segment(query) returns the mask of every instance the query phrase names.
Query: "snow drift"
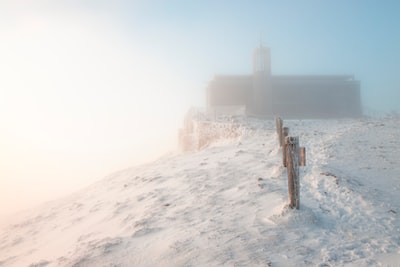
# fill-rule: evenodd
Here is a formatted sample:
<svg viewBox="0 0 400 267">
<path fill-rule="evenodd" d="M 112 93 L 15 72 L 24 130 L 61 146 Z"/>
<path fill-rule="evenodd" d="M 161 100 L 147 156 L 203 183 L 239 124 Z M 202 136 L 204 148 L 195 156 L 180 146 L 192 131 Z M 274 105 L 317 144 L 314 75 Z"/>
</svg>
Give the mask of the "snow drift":
<svg viewBox="0 0 400 267">
<path fill-rule="evenodd" d="M 399 118 L 388 118 L 381 120 L 284 121 L 293 135 L 300 135 L 301 145 L 307 147 L 307 166 L 301 169 L 301 210 L 290 210 L 287 206 L 287 182 L 286 171 L 281 165 L 281 156 L 273 121 L 242 120 L 239 135 L 212 143 L 202 150 L 166 156 L 152 163 L 120 171 L 74 194 L 10 218 L 2 224 L 0 232 L 0 266 L 235 266 L 396 266 L 400 260 L 400 203 Z"/>
</svg>

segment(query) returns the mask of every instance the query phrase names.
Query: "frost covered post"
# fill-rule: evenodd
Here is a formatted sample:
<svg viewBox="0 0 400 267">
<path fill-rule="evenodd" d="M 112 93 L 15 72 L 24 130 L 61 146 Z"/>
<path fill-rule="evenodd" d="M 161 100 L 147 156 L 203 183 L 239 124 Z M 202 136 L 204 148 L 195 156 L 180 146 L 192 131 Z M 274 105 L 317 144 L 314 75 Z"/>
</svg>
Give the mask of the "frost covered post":
<svg viewBox="0 0 400 267">
<path fill-rule="evenodd" d="M 282 166 L 287 167 L 286 144 L 285 140 L 289 133 L 289 128 L 287 127 L 283 127 L 282 132 L 282 138 L 283 142 L 282 140 L 283 145 L 282 146 L 282 154 L 283 160 L 282 158 L 283 164 L 284 165 Z"/>
<path fill-rule="evenodd" d="M 294 208 L 299 209 L 300 205 L 300 190 L 299 167 L 299 137 L 293 137 L 287 136 L 285 141 L 287 160 L 288 185 L 289 199 L 289 207 L 293 209 Z"/>
<path fill-rule="evenodd" d="M 283 122 L 281 118 L 279 117 L 275 117 L 276 124 L 276 128 L 278 136 L 279 142 L 280 147 L 282 147 L 284 143 L 284 140 L 282 136 L 282 132 Z"/>
<path fill-rule="evenodd" d="M 305 147 L 300 147 L 299 150 L 299 166 L 306 166 L 306 151 Z"/>
</svg>

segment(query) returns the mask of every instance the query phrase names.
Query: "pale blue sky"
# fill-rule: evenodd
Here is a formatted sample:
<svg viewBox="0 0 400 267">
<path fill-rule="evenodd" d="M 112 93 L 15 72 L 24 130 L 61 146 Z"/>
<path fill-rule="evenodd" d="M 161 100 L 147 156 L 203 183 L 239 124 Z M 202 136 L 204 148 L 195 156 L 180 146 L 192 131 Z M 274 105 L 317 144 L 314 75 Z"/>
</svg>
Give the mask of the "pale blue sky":
<svg viewBox="0 0 400 267">
<path fill-rule="evenodd" d="M 40 0 L 2 0 L 0 6 L 0 154 L 0 203 L 14 203 L 13 206 L 0 206 L 0 213 L 9 212 L 49 198 L 53 198 L 79 188 L 113 171 L 147 161 L 176 146 L 177 130 L 181 126 L 184 113 L 190 106 L 205 106 L 205 86 L 214 74 L 250 74 L 252 67 L 252 51 L 259 43 L 259 37 L 262 32 L 264 44 L 272 49 L 272 74 L 353 74 L 360 80 L 364 105 L 370 109 L 385 112 L 392 110 L 399 110 L 400 22 L 398 1 L 164 1 Z"/>
<path fill-rule="evenodd" d="M 264 43 L 272 49 L 272 71 L 276 74 L 353 74 L 361 81 L 364 104 L 368 107 L 380 110 L 399 109 L 400 91 L 397 72 L 400 66 L 400 32 L 399 1 L 393 1 L 218 1 L 198 1 L 194 5 L 193 1 L 150 1 L 137 7 L 133 5 L 123 10 L 119 18 L 123 25 L 132 35 L 150 42 L 149 46 L 157 56 L 166 58 L 186 75 L 199 80 L 207 80 L 214 72 L 233 73 L 247 73 L 251 71 L 251 52 L 258 42 L 260 31 L 263 35 Z"/>
</svg>

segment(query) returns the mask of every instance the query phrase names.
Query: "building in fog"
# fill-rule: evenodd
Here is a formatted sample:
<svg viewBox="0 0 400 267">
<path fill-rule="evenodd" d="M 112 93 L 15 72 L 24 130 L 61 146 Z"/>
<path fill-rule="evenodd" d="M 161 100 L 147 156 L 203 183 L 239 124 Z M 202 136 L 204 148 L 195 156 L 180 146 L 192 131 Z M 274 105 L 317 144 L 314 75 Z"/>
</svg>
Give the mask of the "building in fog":
<svg viewBox="0 0 400 267">
<path fill-rule="evenodd" d="M 360 93 L 360 83 L 351 75 L 271 75 L 271 69 L 270 50 L 262 45 L 254 50 L 253 67 L 253 73 L 250 75 L 216 75 L 209 83 L 207 89 L 207 110 L 211 113 L 218 113 L 241 108 L 249 115 L 258 117 L 271 118 L 277 114 L 285 118 L 331 118 L 358 117 L 362 115 Z"/>
</svg>

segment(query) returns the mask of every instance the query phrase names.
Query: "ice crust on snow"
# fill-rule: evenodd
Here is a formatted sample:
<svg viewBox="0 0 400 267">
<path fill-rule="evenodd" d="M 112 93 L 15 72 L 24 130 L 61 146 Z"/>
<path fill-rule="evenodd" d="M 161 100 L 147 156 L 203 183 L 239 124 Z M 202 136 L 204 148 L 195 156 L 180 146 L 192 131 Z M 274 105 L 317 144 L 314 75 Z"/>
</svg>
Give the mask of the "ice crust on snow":
<svg viewBox="0 0 400 267">
<path fill-rule="evenodd" d="M 120 171 L 72 195 L 10 218 L 0 226 L 0 266 L 249 266 L 396 266 L 400 261 L 400 157 L 399 118 L 384 119 L 283 121 L 291 133 L 300 137 L 300 145 L 307 147 L 307 166 L 301 168 L 301 210 L 288 209 L 286 171 L 281 165 L 281 156 L 273 121 L 246 119 L 241 122 L 241 135 L 209 144 L 200 151 L 171 154 L 152 163 Z"/>
</svg>

